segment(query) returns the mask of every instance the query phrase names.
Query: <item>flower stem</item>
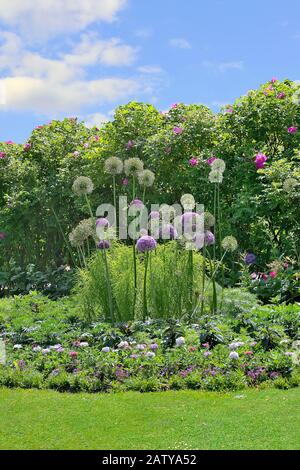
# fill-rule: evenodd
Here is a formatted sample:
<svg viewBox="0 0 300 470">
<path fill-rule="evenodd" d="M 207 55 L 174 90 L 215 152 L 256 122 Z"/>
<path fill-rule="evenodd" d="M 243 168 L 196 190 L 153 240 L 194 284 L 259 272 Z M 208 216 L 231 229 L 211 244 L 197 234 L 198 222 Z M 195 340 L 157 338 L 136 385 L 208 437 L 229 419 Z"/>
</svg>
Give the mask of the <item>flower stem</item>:
<svg viewBox="0 0 300 470">
<path fill-rule="evenodd" d="M 147 317 L 147 277 L 148 269 L 149 257 L 149 253 L 147 250 L 146 252 L 145 266 L 144 277 L 143 296 L 143 321 L 145 321 Z"/>
<path fill-rule="evenodd" d="M 107 258 L 106 249 L 103 250 L 103 255 L 106 273 L 106 277 L 108 293 L 109 303 L 110 315 L 112 324 L 113 326 L 115 321 L 114 317 L 113 306 L 113 302 L 112 293 L 110 276 L 109 271 L 108 263 Z"/>
</svg>

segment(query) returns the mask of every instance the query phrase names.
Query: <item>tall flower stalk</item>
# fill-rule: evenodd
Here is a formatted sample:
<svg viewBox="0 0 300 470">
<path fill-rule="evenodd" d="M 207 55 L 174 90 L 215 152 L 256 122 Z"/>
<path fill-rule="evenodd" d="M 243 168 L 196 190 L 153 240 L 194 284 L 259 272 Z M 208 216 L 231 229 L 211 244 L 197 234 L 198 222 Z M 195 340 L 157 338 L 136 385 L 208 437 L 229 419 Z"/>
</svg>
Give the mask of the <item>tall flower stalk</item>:
<svg viewBox="0 0 300 470">
<path fill-rule="evenodd" d="M 150 252 L 156 249 L 157 243 L 155 239 L 150 236 L 146 235 L 141 237 L 137 241 L 136 246 L 136 250 L 141 253 L 145 253 L 145 265 L 144 269 L 143 292 L 143 321 L 145 321 L 147 317 L 148 313 L 147 292 L 147 282 L 149 262 Z M 151 266 L 151 260 L 150 263 Z"/>
</svg>

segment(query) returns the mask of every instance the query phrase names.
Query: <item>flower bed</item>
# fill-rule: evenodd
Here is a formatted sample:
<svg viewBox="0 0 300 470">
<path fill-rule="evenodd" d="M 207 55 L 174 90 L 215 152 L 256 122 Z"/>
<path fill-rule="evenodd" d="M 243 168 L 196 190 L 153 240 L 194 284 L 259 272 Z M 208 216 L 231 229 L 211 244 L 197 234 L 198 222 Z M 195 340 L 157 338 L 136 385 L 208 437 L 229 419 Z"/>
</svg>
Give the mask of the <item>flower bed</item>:
<svg viewBox="0 0 300 470">
<path fill-rule="evenodd" d="M 31 388 L 49 388 L 61 391 L 72 391 L 105 392 L 123 390 L 153 391 L 185 388 L 222 391 L 240 389 L 250 386 L 287 388 L 300 385 L 299 367 L 300 344 L 299 339 L 300 310 L 298 306 L 264 307 L 255 307 L 247 313 L 217 315 L 204 317 L 196 324 L 183 324 L 174 320 L 125 323 L 113 327 L 104 323 L 88 323 L 80 314 L 75 299 L 69 298 L 55 303 L 34 294 L 26 297 L 2 301 L 0 323 L 2 341 L 6 344 L 7 362 L 0 367 L 0 386 Z"/>
</svg>

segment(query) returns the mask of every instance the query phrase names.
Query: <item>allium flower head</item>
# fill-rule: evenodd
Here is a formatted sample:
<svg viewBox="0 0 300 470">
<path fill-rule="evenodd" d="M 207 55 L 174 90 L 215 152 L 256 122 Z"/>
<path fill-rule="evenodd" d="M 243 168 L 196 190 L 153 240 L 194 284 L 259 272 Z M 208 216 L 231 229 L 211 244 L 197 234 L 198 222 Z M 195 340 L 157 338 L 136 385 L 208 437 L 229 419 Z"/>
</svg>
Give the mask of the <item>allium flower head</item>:
<svg viewBox="0 0 300 470">
<path fill-rule="evenodd" d="M 160 212 L 158 211 L 151 211 L 149 215 L 149 219 L 151 220 L 152 219 L 160 219 Z"/>
<path fill-rule="evenodd" d="M 137 240 L 136 247 L 137 251 L 142 252 L 152 251 L 156 249 L 157 244 L 156 240 L 153 237 L 146 235 L 141 237 Z"/>
<path fill-rule="evenodd" d="M 105 218 L 100 218 L 96 220 L 96 227 L 102 227 L 109 228 L 110 225 L 108 220 Z"/>
<path fill-rule="evenodd" d="M 97 248 L 100 250 L 105 250 L 110 248 L 110 242 L 107 240 L 102 240 L 97 244 Z"/>
<path fill-rule="evenodd" d="M 164 218 L 171 217 L 169 218 L 175 217 L 176 213 L 175 208 L 167 204 L 164 204 L 160 206 L 160 211 L 159 211 L 163 218 Z"/>
<path fill-rule="evenodd" d="M 266 162 L 268 158 L 267 156 L 261 153 L 258 153 L 255 158 L 256 168 L 258 169 L 262 169 L 265 165 Z"/>
<path fill-rule="evenodd" d="M 204 241 L 206 246 L 210 246 L 214 244 L 215 242 L 215 237 L 213 233 L 211 231 L 207 230 L 204 234 Z"/>
<path fill-rule="evenodd" d="M 183 233 L 191 229 L 194 231 L 197 229 L 198 233 L 202 227 L 202 220 L 201 215 L 195 212 L 185 212 L 181 217 L 180 222 L 181 220 L 182 229 Z"/>
<path fill-rule="evenodd" d="M 247 253 L 244 259 L 245 263 L 245 264 L 250 265 L 255 263 L 256 261 L 256 256 L 252 253 Z"/>
<path fill-rule="evenodd" d="M 143 166 L 144 168 L 143 162 L 138 158 L 129 158 L 131 159 L 127 159 L 124 163 L 124 167 L 125 173 L 127 176 L 138 176 L 139 173 L 143 171 Z"/>
<path fill-rule="evenodd" d="M 160 226 L 159 233 L 160 238 L 166 240 L 166 239 L 171 240 L 177 239 L 178 238 L 178 234 L 176 228 L 171 224 L 163 224 L 161 228 Z"/>
<path fill-rule="evenodd" d="M 94 186 L 92 181 L 89 177 L 81 176 L 80 175 L 74 182 L 72 187 L 73 191 L 77 196 L 81 196 L 85 195 L 90 194 L 93 192 Z"/>
<path fill-rule="evenodd" d="M 75 247 L 83 245 L 84 241 L 88 239 L 90 237 L 95 237 L 95 235 L 94 220 L 90 218 L 91 219 L 85 219 L 80 222 L 73 230 L 69 235 L 69 238 L 71 245 Z"/>
<path fill-rule="evenodd" d="M 184 209 L 191 211 L 195 208 L 196 203 L 195 202 L 194 196 L 191 194 L 185 194 L 181 197 L 180 202 Z"/>
<path fill-rule="evenodd" d="M 193 242 L 196 249 L 196 250 L 200 250 L 204 247 L 205 241 L 205 237 L 204 233 L 197 233 L 193 239 Z"/>
<path fill-rule="evenodd" d="M 209 174 L 209 182 L 215 184 L 221 184 L 223 181 L 223 172 L 215 170 L 212 170 Z"/>
<path fill-rule="evenodd" d="M 139 199 L 135 199 L 130 203 L 130 207 L 140 208 L 144 207 L 144 203 L 140 200 Z"/>
<path fill-rule="evenodd" d="M 235 237 L 231 236 L 226 236 L 222 241 L 222 246 L 225 251 L 229 251 L 231 252 L 235 251 L 238 247 L 238 243 Z"/>
<path fill-rule="evenodd" d="M 106 173 L 111 175 L 114 176 L 122 173 L 123 169 L 123 164 L 122 160 L 117 157 L 111 157 L 106 160 L 104 165 L 105 171 Z"/>
<path fill-rule="evenodd" d="M 288 193 L 294 192 L 293 191 L 298 184 L 298 183 L 297 179 L 293 178 L 288 178 L 284 181 L 283 186 L 283 190 Z"/>
<path fill-rule="evenodd" d="M 222 173 L 224 172 L 226 168 L 226 164 L 225 164 L 224 160 L 220 159 L 216 159 L 211 163 L 211 167 L 212 171 L 217 171 Z"/>
<path fill-rule="evenodd" d="M 150 187 L 153 185 L 155 178 L 155 176 L 153 172 L 149 170 L 144 170 L 138 174 L 138 180 L 140 185 L 146 187 Z"/>
<path fill-rule="evenodd" d="M 215 225 L 215 217 L 210 212 L 206 211 L 205 213 L 204 211 L 204 229 L 207 230 L 208 230 Z"/>
</svg>

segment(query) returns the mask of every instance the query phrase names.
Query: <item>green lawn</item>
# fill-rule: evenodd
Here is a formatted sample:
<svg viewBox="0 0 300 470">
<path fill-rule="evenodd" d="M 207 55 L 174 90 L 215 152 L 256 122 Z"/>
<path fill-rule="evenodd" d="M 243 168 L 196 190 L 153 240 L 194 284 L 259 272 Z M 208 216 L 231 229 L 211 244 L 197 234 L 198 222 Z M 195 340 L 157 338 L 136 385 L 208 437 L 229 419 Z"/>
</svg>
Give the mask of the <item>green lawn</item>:
<svg viewBox="0 0 300 470">
<path fill-rule="evenodd" d="M 236 393 L 222 394 L 187 391 L 142 394 L 132 393 L 110 395 L 64 394 L 48 391 L 0 389 L 0 449 L 158 449 L 300 449 L 300 388 L 284 391 L 271 389 L 263 391 L 249 390 Z"/>
</svg>

